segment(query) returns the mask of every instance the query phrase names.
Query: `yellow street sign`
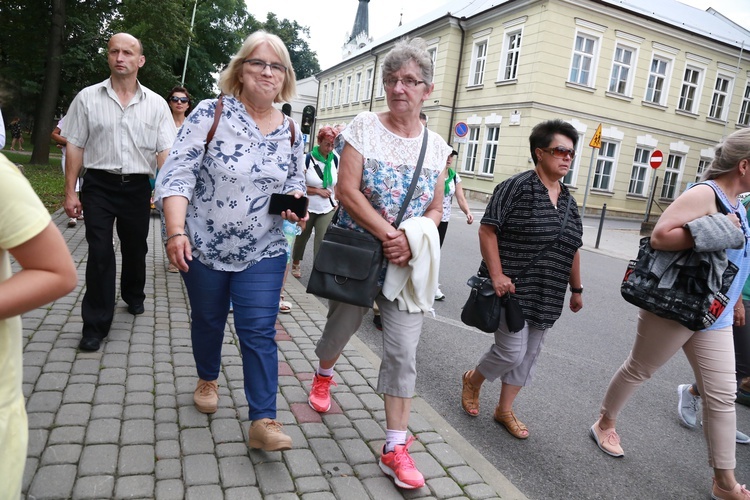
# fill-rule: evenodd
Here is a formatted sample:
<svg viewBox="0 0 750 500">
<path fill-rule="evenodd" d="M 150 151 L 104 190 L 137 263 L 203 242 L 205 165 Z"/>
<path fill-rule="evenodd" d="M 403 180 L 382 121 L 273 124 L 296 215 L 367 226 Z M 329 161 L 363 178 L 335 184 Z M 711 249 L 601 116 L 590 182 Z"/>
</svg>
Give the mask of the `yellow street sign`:
<svg viewBox="0 0 750 500">
<path fill-rule="evenodd" d="M 600 123 L 592 139 L 589 144 L 590 147 L 599 149 L 601 146 L 602 124 Z"/>
</svg>

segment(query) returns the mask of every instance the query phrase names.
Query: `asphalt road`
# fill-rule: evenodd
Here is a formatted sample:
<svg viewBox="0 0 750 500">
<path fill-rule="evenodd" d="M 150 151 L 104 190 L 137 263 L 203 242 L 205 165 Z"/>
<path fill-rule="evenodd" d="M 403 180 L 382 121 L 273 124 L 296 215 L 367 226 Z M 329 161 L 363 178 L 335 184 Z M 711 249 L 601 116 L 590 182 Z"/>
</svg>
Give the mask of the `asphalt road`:
<svg viewBox="0 0 750 500">
<path fill-rule="evenodd" d="M 530 438 L 524 441 L 516 440 L 491 418 L 501 388 L 500 381 L 483 384 L 479 417 L 471 418 L 460 409 L 461 374 L 474 366 L 493 338 L 460 322 L 460 310 L 469 292 L 465 281 L 476 269 L 480 260 L 477 232 L 481 209 L 476 209 L 474 225 L 468 226 L 458 210 L 449 226 L 441 261 L 441 288 L 448 298 L 435 304 L 435 319 L 427 315 L 418 353 L 417 392 L 501 472 L 530 499 L 709 499 L 712 472 L 707 463 L 707 451 L 702 431 L 680 427 L 676 414 L 678 384 L 692 382 L 693 376 L 685 357 L 679 353 L 636 393 L 619 417 L 618 427 L 626 457 L 617 460 L 602 453 L 587 434 L 597 415 L 608 381 L 627 356 L 634 340 L 636 309 L 620 298 L 619 285 L 626 263 L 620 251 L 618 257 L 583 249 L 584 309 L 575 315 L 567 307 L 547 337 L 533 383 L 521 391 L 514 408 L 518 417 L 529 427 Z M 380 356 L 382 339 L 368 315 L 357 336 Z M 750 481 L 750 445 L 737 445 L 737 477 L 740 482 Z M 738 428 L 750 433 L 750 408 L 737 406 Z M 302 282 L 306 283 L 312 261 L 312 240 L 304 257 Z M 596 227 L 586 226 L 584 230 L 596 233 Z"/>
</svg>

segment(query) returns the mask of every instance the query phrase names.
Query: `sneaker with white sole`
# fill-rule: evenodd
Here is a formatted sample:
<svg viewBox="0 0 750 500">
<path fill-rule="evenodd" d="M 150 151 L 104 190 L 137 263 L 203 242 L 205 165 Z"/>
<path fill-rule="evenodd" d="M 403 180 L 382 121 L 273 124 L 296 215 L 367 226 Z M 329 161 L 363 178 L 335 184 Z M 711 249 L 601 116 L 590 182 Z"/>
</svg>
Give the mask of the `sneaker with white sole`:
<svg viewBox="0 0 750 500">
<path fill-rule="evenodd" d="M 393 479 L 396 485 L 405 489 L 414 489 L 421 488 L 425 483 L 424 477 L 416 467 L 412 458 L 408 452 L 408 449 L 415 439 L 411 436 L 404 445 L 396 445 L 393 451 L 386 453 L 384 449 L 379 462 L 379 465 L 382 471 Z"/>
<path fill-rule="evenodd" d="M 333 380 L 333 376 L 327 377 L 315 373 L 312 383 L 311 390 L 309 395 L 308 402 L 311 408 L 320 413 L 324 413 L 330 410 L 331 405 L 330 390 L 331 383 L 332 385 L 337 386 L 336 382 Z"/>
<path fill-rule="evenodd" d="M 440 288 L 441 287 L 438 287 L 435 293 L 434 301 L 440 301 L 444 300 L 446 296 L 443 293 Z"/>
<path fill-rule="evenodd" d="M 678 386 L 677 390 L 678 394 L 678 417 L 683 425 L 690 428 L 695 428 L 697 424 L 697 417 L 699 410 L 699 405 L 701 400 L 700 396 L 695 396 L 690 392 L 691 384 L 683 384 Z"/>
</svg>

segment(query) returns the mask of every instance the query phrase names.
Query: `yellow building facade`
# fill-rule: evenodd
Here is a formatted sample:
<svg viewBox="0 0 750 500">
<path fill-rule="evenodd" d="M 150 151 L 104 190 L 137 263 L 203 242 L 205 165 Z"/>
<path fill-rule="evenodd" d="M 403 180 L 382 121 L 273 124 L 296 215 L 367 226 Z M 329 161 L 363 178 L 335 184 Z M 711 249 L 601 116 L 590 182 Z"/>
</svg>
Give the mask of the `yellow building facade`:
<svg viewBox="0 0 750 500">
<path fill-rule="evenodd" d="M 460 0 L 400 28 L 319 74 L 316 126 L 347 123 L 360 112 L 386 110 L 381 71 L 382 59 L 396 41 L 404 37 L 422 37 L 427 43 L 435 64 L 435 90 L 424 106 L 429 128 L 441 135 L 460 152 L 455 165 L 462 177 L 464 189 L 477 199 L 485 200 L 500 181 L 533 167 L 527 139 L 534 124 L 557 117 L 573 124 L 580 134 L 572 170 L 564 180 L 581 205 L 585 196 L 587 212 L 597 212 L 605 203 L 609 212 L 642 217 L 651 191 L 656 202 L 652 213 L 656 215 L 701 174 L 713 156 L 713 146 L 736 129 L 750 125 L 750 33 L 714 11 L 701 11 L 674 1 L 650 2 L 642 0 L 605 1 L 585 0 L 519 0 L 465 2 Z M 588 146 L 598 125 L 602 124 L 601 148 Z M 468 133 L 460 139 L 453 132 L 458 121 L 468 125 Z M 656 170 L 649 165 L 655 151 L 662 153 L 663 162 Z"/>
</svg>

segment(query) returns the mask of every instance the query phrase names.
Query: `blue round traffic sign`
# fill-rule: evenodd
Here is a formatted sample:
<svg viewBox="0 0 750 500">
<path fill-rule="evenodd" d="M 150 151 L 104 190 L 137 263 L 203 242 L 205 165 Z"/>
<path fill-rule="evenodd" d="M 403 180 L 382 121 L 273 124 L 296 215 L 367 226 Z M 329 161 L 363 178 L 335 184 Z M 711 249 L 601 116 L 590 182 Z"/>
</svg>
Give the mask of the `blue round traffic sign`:
<svg viewBox="0 0 750 500">
<path fill-rule="evenodd" d="M 464 122 L 457 122 L 454 128 L 454 132 L 457 137 L 462 138 L 460 137 L 465 137 L 468 133 L 469 129 L 467 124 Z"/>
</svg>

